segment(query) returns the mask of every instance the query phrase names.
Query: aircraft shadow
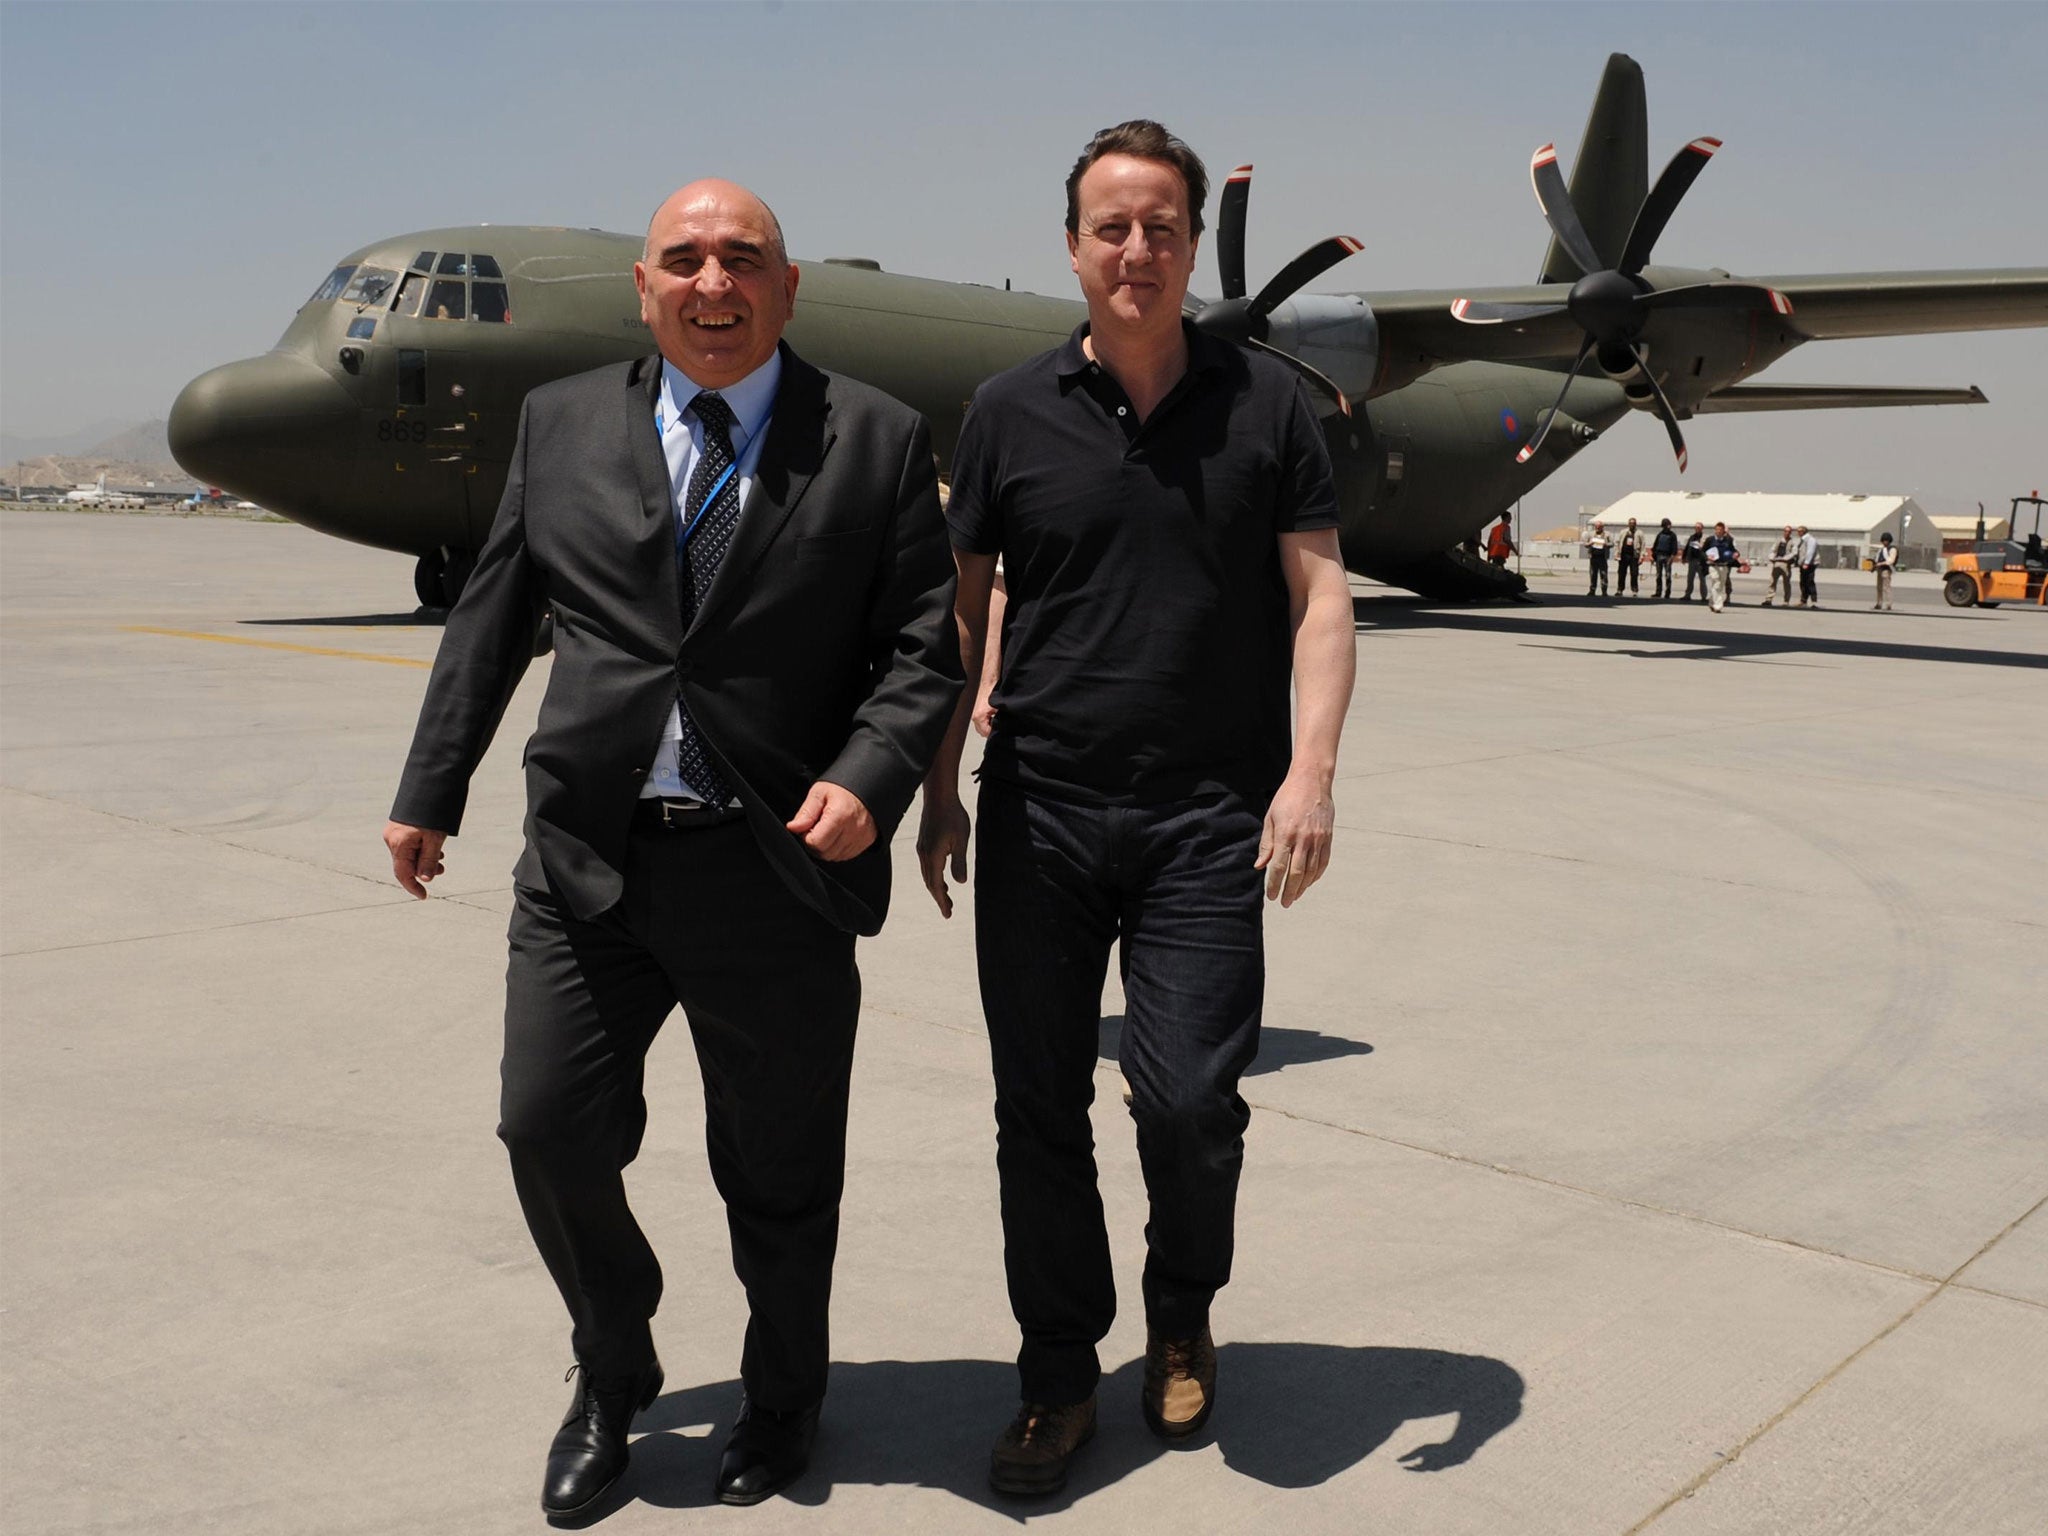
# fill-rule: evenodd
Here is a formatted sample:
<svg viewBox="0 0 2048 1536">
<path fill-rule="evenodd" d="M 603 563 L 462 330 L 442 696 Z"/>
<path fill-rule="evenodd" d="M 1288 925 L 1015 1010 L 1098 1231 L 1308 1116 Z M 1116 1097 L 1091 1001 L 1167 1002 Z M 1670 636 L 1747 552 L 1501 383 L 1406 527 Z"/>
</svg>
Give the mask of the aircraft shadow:
<svg viewBox="0 0 2048 1536">
<path fill-rule="evenodd" d="M 1524 1386 L 1521 1374 L 1500 1360 L 1427 1349 L 1280 1343 L 1226 1343 L 1218 1348 L 1220 1398 L 1217 1417 L 1189 1446 L 1216 1445 L 1231 1470 L 1277 1489 L 1321 1485 L 1387 1445 L 1408 1421 L 1458 1416 L 1449 1438 L 1401 1448 L 1397 1458 L 1412 1471 L 1430 1472 L 1460 1465 L 1520 1416 Z M 986 1486 L 989 1447 L 1016 1403 L 1016 1372 L 1006 1361 L 937 1360 L 834 1363 L 825 1416 L 810 1468 L 784 1496 L 801 1505 L 823 1505 L 838 1484 L 932 1488 L 1018 1519 L 1063 1510 L 1173 1451 L 1144 1428 L 1137 1406 L 1143 1361 L 1129 1361 L 1102 1379 L 1100 1429 L 1061 1494 L 1025 1502 L 1005 1501 Z M 588 1524 L 631 1500 L 677 1510 L 710 1505 L 717 1463 L 740 1400 L 740 1383 L 730 1380 L 669 1391 L 639 1418 L 631 1468 L 613 1498 L 580 1524 Z"/>
<path fill-rule="evenodd" d="M 1802 634 L 1795 626 L 1809 616 L 1788 610 L 1785 631 L 1759 634 L 1719 628 L 1583 620 L 1554 617 L 1558 607 L 1581 607 L 1613 614 L 1613 604 L 1581 599 L 1568 602 L 1544 601 L 1551 616 L 1538 617 L 1529 612 L 1454 608 L 1375 598 L 1354 598 L 1354 621 L 1365 630 L 1398 630 L 1420 627 L 1456 629 L 1526 636 L 1536 642 L 1575 639 L 1609 642 L 1617 654 L 1674 661 L 1741 661 L 1790 655 L 1896 659 L 2048 670 L 2048 656 L 2010 651 L 1914 644 L 1896 640 L 1855 640 Z M 1871 615 L 1889 623 L 1898 615 Z M 1657 649 L 1623 649 L 1630 645 L 1653 646 Z M 1672 651 L 1674 645 L 1693 649 Z"/>
<path fill-rule="evenodd" d="M 238 621 L 244 625 L 267 627 L 346 627 L 353 628 L 439 626 L 445 624 L 448 612 L 445 608 L 422 608 L 403 613 L 251 619 Z"/>
<path fill-rule="evenodd" d="M 1372 1044 L 1321 1033 L 1315 1030 L 1263 1025 L 1257 1055 L 1245 1076 L 1263 1075 L 1298 1066 L 1373 1053 Z M 1101 1060 L 1112 1062 L 1120 1061 L 1120 1042 L 1124 1017 L 1120 1015 L 1104 1015 L 1099 1024 L 1098 1055 Z"/>
</svg>

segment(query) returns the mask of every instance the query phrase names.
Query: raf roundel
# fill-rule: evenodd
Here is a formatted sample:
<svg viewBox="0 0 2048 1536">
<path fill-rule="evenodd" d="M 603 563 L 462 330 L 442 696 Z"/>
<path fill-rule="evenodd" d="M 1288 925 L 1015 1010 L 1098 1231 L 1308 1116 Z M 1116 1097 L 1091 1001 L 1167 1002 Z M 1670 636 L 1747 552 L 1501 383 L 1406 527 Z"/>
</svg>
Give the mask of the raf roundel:
<svg viewBox="0 0 2048 1536">
<path fill-rule="evenodd" d="M 1504 408 L 1500 413 L 1500 422 L 1505 436 L 1512 440 L 1518 435 L 1520 430 L 1518 416 L 1512 408 Z"/>
</svg>

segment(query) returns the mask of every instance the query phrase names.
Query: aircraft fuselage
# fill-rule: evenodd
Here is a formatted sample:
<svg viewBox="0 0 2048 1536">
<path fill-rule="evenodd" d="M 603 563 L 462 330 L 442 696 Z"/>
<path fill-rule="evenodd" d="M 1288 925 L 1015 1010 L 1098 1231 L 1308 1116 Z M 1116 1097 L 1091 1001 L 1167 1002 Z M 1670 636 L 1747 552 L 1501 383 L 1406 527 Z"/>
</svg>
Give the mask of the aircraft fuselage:
<svg viewBox="0 0 2048 1536">
<path fill-rule="evenodd" d="M 176 401 L 169 430 L 176 458 L 192 474 L 318 530 L 364 544 L 421 555 L 480 549 L 501 496 L 524 396 L 539 383 L 651 351 L 630 275 L 641 242 L 623 234 L 498 226 L 429 231 L 371 245 L 346 259 L 265 356 L 228 364 L 194 380 Z M 1621 387 L 1595 378 L 1574 391 L 1569 414 L 1591 431 L 1557 432 L 1534 462 L 1517 466 L 1513 452 L 1557 391 L 1553 367 L 1460 362 L 1323 419 L 1339 482 L 1346 564 L 1363 574 L 1390 575 L 1473 534 L 1629 408 Z M 788 341 L 810 361 L 888 391 L 928 416 L 942 465 L 949 465 L 966 403 L 981 380 L 1062 341 L 1086 314 L 1078 301 L 896 275 L 830 262 L 806 263 Z"/>
</svg>

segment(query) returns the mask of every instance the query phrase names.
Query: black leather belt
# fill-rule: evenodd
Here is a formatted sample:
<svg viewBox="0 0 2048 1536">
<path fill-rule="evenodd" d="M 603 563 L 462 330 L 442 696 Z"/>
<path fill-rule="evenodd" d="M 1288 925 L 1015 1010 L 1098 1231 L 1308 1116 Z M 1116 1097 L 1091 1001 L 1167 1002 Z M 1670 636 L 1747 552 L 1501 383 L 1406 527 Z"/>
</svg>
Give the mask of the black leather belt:
<svg viewBox="0 0 2048 1536">
<path fill-rule="evenodd" d="M 637 802 L 632 824 L 636 831 L 675 832 L 701 830 L 739 820 L 745 814 L 739 806 L 715 806 L 701 801 L 644 797 Z"/>
</svg>

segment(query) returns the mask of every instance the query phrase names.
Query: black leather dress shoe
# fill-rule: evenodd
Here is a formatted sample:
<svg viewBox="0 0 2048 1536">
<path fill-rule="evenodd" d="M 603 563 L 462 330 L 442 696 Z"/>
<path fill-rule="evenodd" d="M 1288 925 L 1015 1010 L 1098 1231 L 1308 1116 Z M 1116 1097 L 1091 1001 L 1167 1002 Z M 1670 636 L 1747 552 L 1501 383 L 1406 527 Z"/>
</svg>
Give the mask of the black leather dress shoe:
<svg viewBox="0 0 2048 1536">
<path fill-rule="evenodd" d="M 576 1394 L 549 1451 L 541 1504 L 549 1518 L 575 1517 L 589 1510 L 610 1491 L 630 1462 L 627 1435 L 634 1413 L 652 1404 L 662 1388 L 663 1374 L 658 1360 L 651 1361 L 642 1371 L 621 1377 L 596 1379 L 574 1365 L 567 1375 L 578 1378 Z"/>
<path fill-rule="evenodd" d="M 759 1503 L 793 1482 L 806 1468 L 818 1426 L 820 1404 L 794 1410 L 778 1411 L 761 1408 L 743 1398 L 739 1416 L 720 1462 L 716 1491 L 722 1504 L 746 1506 Z"/>
</svg>

